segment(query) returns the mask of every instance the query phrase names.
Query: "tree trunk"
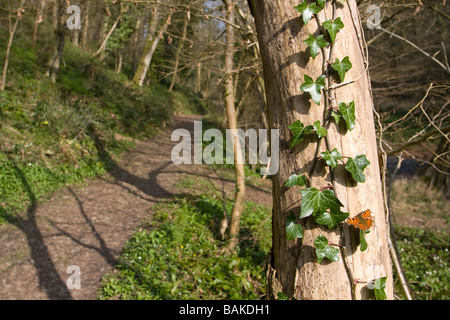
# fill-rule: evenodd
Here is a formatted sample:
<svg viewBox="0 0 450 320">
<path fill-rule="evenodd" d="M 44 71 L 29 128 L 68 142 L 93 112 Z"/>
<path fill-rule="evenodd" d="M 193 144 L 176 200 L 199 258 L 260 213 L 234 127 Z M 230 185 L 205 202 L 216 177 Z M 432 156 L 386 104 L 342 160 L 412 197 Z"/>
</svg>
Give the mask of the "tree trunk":
<svg viewBox="0 0 450 320">
<path fill-rule="evenodd" d="M 177 79 L 178 68 L 181 55 L 186 38 L 187 33 L 187 29 L 189 20 L 189 16 L 187 14 L 186 16 L 183 23 L 182 36 L 180 40 L 179 38 L 179 41 L 175 57 L 175 64 L 173 73 L 171 83 L 169 87 L 169 91 L 172 91 Z"/>
<path fill-rule="evenodd" d="M 46 5 L 46 1 L 44 0 L 40 0 L 36 5 L 36 18 L 35 18 L 33 31 L 32 42 L 33 47 L 35 46 L 37 39 L 38 28 L 39 24 L 43 21 L 43 16 Z"/>
<path fill-rule="evenodd" d="M 231 139 L 233 142 L 232 148 L 234 149 L 234 158 L 236 178 L 236 186 L 235 201 L 231 217 L 229 236 L 228 250 L 233 251 L 237 247 L 240 225 L 240 218 L 244 208 L 245 194 L 245 180 L 242 150 L 238 136 L 236 135 Z M 230 24 L 226 24 L 226 31 L 225 58 L 224 70 L 225 102 L 227 119 L 228 123 L 228 128 L 237 133 L 237 121 L 235 111 L 235 100 L 233 78 L 234 42 L 235 41 L 234 28 Z M 235 16 L 235 9 L 236 3 L 231 0 L 223 0 L 226 7 L 226 19 L 229 23 L 234 24 Z"/>
<path fill-rule="evenodd" d="M 46 75 L 51 78 L 52 82 L 56 82 L 56 78 L 58 70 L 59 70 L 60 62 L 64 50 L 66 30 L 63 21 L 65 14 L 65 2 L 56 1 L 55 3 L 56 9 L 58 13 L 56 18 L 57 25 L 55 33 L 57 40 L 57 45 L 53 54 L 47 66 Z"/>
<path fill-rule="evenodd" d="M 84 14 L 82 16 L 83 22 L 82 26 L 81 45 L 82 48 L 86 48 L 87 47 L 88 39 L 89 18 L 90 12 L 90 6 L 89 1 L 84 1 L 83 4 L 83 12 Z"/>
<path fill-rule="evenodd" d="M 0 91 L 4 91 L 6 84 L 6 78 L 9 61 L 10 52 L 13 40 L 17 27 L 20 18 L 19 14 L 16 15 L 18 15 L 15 19 L 14 25 L 12 25 L 11 16 L 9 11 L 8 13 L 9 37 L 7 46 L 6 51 L 4 65 L 2 76 L 2 80 L 0 86 Z M 22 0 L 19 6 L 18 10 L 19 10 L 23 7 L 25 0 Z M 22 13 L 21 11 L 20 14 Z"/>
<path fill-rule="evenodd" d="M 366 50 L 356 2 L 352 0 L 344 2 L 326 2 L 325 9 L 317 14 L 320 22 L 340 17 L 345 26 L 337 35 L 332 52 L 327 47 L 313 60 L 304 41 L 310 34 L 319 35 L 318 21 L 313 17 L 305 27 L 301 15 L 293 8 L 300 3 L 295 0 L 276 0 L 268 1 L 248 0 L 255 20 L 263 63 L 270 128 L 279 128 L 280 144 L 279 172 L 273 176 L 273 247 L 268 272 L 268 298 L 274 298 L 280 290 L 298 299 L 368 299 L 373 297 L 373 293 L 364 282 L 387 276 L 385 291 L 389 300 L 393 298 L 392 270 L 388 247 L 388 221 L 385 212 L 379 166 L 373 112 L 373 104 L 369 76 L 367 71 Z M 334 231 L 319 225 L 310 217 L 299 220 L 304 229 L 303 239 L 286 240 L 286 221 L 291 209 L 299 217 L 301 198 L 298 187 L 288 188 L 283 185 L 293 173 L 307 175 L 311 186 L 319 188 L 332 183 L 335 194 L 352 218 L 369 207 L 372 213 L 374 225 L 365 237 L 369 248 L 362 253 L 358 244 L 358 233 L 345 222 L 340 223 Z M 328 132 L 325 145 L 318 142 L 317 136 L 308 136 L 298 149 L 290 150 L 289 143 L 292 135 L 288 127 L 298 119 L 307 126 L 319 120 L 323 123 L 329 120 L 324 115 L 329 102 L 323 93 L 320 105 L 314 104 L 307 93 L 302 92 L 300 88 L 306 74 L 315 80 L 322 74 L 328 75 L 328 61 L 340 60 L 349 55 L 353 67 L 346 73 L 345 80 L 356 80 L 327 93 L 334 108 L 338 102 L 355 102 L 357 123 L 354 129 L 346 132 L 333 121 L 327 125 Z M 371 163 L 365 170 L 366 183 L 355 183 L 341 164 L 332 173 L 323 161 L 315 161 L 320 152 L 335 149 L 348 158 L 364 153 Z M 325 236 L 330 243 L 341 244 L 339 260 L 333 263 L 325 259 L 319 264 L 316 257 L 314 241 L 319 234 Z"/>
<path fill-rule="evenodd" d="M 158 32 L 156 33 L 157 28 L 159 24 L 160 8 L 158 8 L 152 17 L 152 21 L 149 30 L 149 34 L 147 38 L 143 53 L 141 57 L 139 65 L 137 69 L 133 78 L 133 82 L 139 86 L 143 86 L 149 68 L 155 51 L 159 43 L 167 29 L 171 23 L 171 18 L 174 11 L 173 9 L 169 9 L 164 25 L 160 28 Z M 176 1 L 175 6 L 177 5 L 179 1 Z"/>
<path fill-rule="evenodd" d="M 121 6 L 120 11 L 120 13 L 111 27 L 108 33 L 106 34 L 104 39 L 101 45 L 97 51 L 94 55 L 94 57 L 99 55 L 103 53 L 106 47 L 107 42 L 113 33 L 117 26 L 124 12 Z"/>
</svg>

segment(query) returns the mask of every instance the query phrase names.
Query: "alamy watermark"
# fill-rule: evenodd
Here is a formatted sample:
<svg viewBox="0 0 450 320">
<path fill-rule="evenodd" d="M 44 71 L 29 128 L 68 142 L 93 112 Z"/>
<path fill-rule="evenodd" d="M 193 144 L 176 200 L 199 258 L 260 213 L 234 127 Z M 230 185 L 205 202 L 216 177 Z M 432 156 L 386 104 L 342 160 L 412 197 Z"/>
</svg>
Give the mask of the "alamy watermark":
<svg viewBox="0 0 450 320">
<path fill-rule="evenodd" d="M 66 21 L 66 25 L 69 30 L 73 30 L 77 29 L 77 30 L 81 29 L 81 10 L 79 6 L 75 5 L 71 5 L 67 7 L 67 14 L 71 14 Z"/>
<path fill-rule="evenodd" d="M 366 13 L 371 14 L 367 19 L 367 28 L 371 30 L 375 29 L 379 29 L 381 28 L 380 23 L 381 25 L 381 10 L 379 6 L 375 5 L 369 5 L 367 8 Z"/>
<path fill-rule="evenodd" d="M 81 271 L 79 266 L 75 265 L 71 265 L 67 268 L 66 272 L 67 274 L 71 274 L 66 281 L 67 288 L 70 290 L 77 289 L 81 289 Z"/>
<path fill-rule="evenodd" d="M 270 129 L 270 157 L 268 153 L 268 129 L 259 129 L 258 132 L 254 129 L 249 129 L 245 132 L 241 129 L 226 129 L 226 137 L 225 164 L 234 164 L 236 159 L 236 164 L 244 164 L 246 159 L 245 154 L 246 136 L 248 139 L 248 164 L 255 164 L 259 163 L 268 166 L 261 169 L 261 175 L 273 175 L 277 173 L 279 168 L 279 129 Z M 203 162 L 207 164 L 224 164 L 224 138 L 222 132 L 217 129 L 209 129 L 202 133 L 202 121 L 194 121 L 193 151 L 191 142 L 192 142 L 191 133 L 186 129 L 176 129 L 172 134 L 171 141 L 181 141 L 172 149 L 171 156 L 173 164 L 202 164 Z M 233 141 L 235 141 L 238 139 L 240 147 L 236 155 Z M 203 149 L 203 142 L 213 141 Z"/>
</svg>

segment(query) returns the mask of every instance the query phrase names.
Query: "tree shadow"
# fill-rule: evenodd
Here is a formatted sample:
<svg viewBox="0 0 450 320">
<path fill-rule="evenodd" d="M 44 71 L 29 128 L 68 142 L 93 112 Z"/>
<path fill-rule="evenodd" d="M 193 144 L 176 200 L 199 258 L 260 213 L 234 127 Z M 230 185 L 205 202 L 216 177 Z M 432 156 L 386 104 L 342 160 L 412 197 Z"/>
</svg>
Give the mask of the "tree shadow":
<svg viewBox="0 0 450 320">
<path fill-rule="evenodd" d="M 17 227 L 26 237 L 31 256 L 38 278 L 40 288 L 44 288 L 49 299 L 54 300 L 69 300 L 73 299 L 71 294 L 65 282 L 60 278 L 56 269 L 37 223 L 36 219 L 37 199 L 26 177 L 22 171 L 11 157 L 7 156 L 17 176 L 20 180 L 31 202 L 26 211 L 25 217 L 17 216 L 13 216 L 3 210 L 3 214 L 7 222 Z"/>
<path fill-rule="evenodd" d="M 114 252 L 110 249 L 108 247 L 105 241 L 101 236 L 97 230 L 94 224 L 87 214 L 81 201 L 76 193 L 69 187 L 67 187 L 68 190 L 72 195 L 76 201 L 79 207 L 79 210 L 85 221 L 92 233 L 99 243 L 99 247 L 98 247 L 84 243 L 75 236 L 58 226 L 58 224 L 51 220 L 49 220 L 49 223 L 62 234 L 73 241 L 77 244 L 84 247 L 95 251 L 100 254 L 109 265 L 113 266 L 116 264 L 116 260 L 114 257 Z"/>
</svg>

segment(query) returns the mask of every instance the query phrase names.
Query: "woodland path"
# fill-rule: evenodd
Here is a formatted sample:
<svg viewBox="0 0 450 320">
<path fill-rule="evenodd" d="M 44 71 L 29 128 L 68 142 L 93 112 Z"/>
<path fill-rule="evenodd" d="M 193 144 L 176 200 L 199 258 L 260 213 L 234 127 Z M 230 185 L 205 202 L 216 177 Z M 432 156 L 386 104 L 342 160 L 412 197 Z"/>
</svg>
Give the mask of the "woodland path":
<svg viewBox="0 0 450 320">
<path fill-rule="evenodd" d="M 112 271 L 124 244 L 152 213 L 152 206 L 160 202 L 169 201 L 181 191 L 175 187 L 176 182 L 187 177 L 198 177 L 211 180 L 221 189 L 223 184 L 228 197 L 233 197 L 234 181 L 221 179 L 211 168 L 205 165 L 173 165 L 170 155 L 172 149 L 177 143 L 170 140 L 174 128 L 187 128 L 193 134 L 193 121 L 202 119 L 198 116 L 178 116 L 172 121 L 172 125 L 153 138 L 138 142 L 135 148 L 122 157 L 121 161 L 108 173 L 78 186 L 69 186 L 51 196 L 49 200 L 41 203 L 32 203 L 26 212 L 20 215 L 17 222 L 0 227 L 0 299 L 96 299 L 102 276 Z M 248 187 L 246 198 L 261 204 L 271 205 L 270 179 L 266 179 L 262 188 Z M 81 272 L 81 289 L 68 289 L 66 283 L 71 274 L 65 273 L 69 265 L 78 265 Z"/>
</svg>

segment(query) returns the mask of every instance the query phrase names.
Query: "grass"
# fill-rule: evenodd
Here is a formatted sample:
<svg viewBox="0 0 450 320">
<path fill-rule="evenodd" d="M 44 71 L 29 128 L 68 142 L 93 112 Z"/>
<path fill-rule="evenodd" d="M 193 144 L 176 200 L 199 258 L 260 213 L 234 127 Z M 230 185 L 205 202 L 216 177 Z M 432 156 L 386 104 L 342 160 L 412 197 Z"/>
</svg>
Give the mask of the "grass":
<svg viewBox="0 0 450 320">
<path fill-rule="evenodd" d="M 449 235 L 443 232 L 424 228 L 416 228 L 404 226 L 396 228 L 397 243 L 402 261 L 402 265 L 407 279 L 416 299 L 423 300 L 450 300 L 450 275 L 449 271 L 450 265 L 450 254 L 449 250 L 450 244 L 450 239 Z M 396 292 L 399 297 L 404 299 L 397 277 L 395 283 Z"/>
<path fill-rule="evenodd" d="M 395 219 L 399 223 L 395 228 L 397 243 L 405 274 L 416 299 L 425 300 L 450 300 L 450 280 L 449 267 L 450 255 L 449 250 L 450 246 L 449 223 L 449 202 L 441 191 L 429 188 L 423 180 L 419 178 L 413 179 L 398 179 L 394 182 L 391 202 Z M 400 298 L 404 298 L 400 285 L 396 279 L 396 293 Z"/>
<path fill-rule="evenodd" d="M 162 299 L 167 300 L 178 299 L 182 300 L 199 299 L 260 299 L 265 293 L 263 263 L 271 245 L 270 233 L 271 227 L 269 208 L 247 202 L 245 211 L 242 217 L 239 253 L 227 255 L 222 253 L 226 243 L 219 239 L 218 231 L 220 221 L 223 215 L 222 208 L 222 200 L 219 193 L 211 193 L 192 198 L 180 198 L 170 203 L 157 205 L 154 211 L 154 220 L 135 234 L 125 247 L 113 273 L 104 277 L 99 294 L 99 299 Z M 232 201 L 226 200 L 227 211 L 231 211 Z"/>
</svg>

